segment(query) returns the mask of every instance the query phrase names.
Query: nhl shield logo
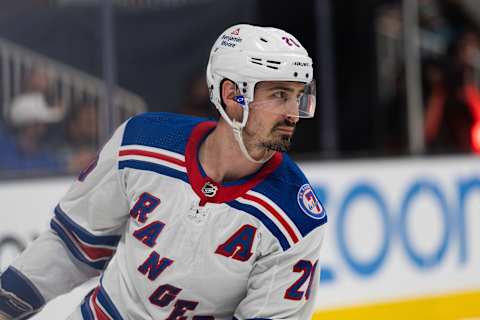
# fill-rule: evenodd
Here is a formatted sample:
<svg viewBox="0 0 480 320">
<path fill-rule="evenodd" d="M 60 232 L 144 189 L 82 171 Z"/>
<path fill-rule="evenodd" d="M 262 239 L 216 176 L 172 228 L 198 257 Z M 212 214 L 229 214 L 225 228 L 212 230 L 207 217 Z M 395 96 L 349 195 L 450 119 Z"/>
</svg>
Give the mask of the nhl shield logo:
<svg viewBox="0 0 480 320">
<path fill-rule="evenodd" d="M 203 194 L 207 197 L 213 197 L 215 196 L 217 191 L 218 191 L 218 187 L 214 185 L 210 182 L 206 182 L 204 186 L 203 186 L 201 190 Z"/>
<path fill-rule="evenodd" d="M 304 184 L 299 190 L 297 196 L 298 203 L 303 212 L 309 216 L 315 219 L 321 219 L 325 217 L 325 212 L 321 204 L 318 200 L 311 187 L 309 184 Z"/>
</svg>

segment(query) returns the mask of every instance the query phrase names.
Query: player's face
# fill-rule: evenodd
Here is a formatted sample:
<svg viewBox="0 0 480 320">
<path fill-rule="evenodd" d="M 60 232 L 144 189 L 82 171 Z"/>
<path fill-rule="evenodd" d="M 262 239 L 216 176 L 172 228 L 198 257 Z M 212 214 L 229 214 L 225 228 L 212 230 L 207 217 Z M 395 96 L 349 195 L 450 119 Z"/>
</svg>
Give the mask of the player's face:
<svg viewBox="0 0 480 320">
<path fill-rule="evenodd" d="M 298 121 L 298 99 L 304 91 L 304 83 L 285 81 L 266 81 L 258 83 L 255 89 L 254 101 L 250 103 L 250 110 L 249 119 L 244 130 L 244 136 L 247 146 L 253 147 L 259 149 L 285 152 L 289 150 L 296 125 Z"/>
</svg>

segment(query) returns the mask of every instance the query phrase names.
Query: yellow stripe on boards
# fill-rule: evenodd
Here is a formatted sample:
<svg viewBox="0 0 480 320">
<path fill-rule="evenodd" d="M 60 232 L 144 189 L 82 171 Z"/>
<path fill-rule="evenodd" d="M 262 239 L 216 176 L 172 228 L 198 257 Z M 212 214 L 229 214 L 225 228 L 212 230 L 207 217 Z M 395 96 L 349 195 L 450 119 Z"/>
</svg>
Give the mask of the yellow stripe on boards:
<svg viewBox="0 0 480 320">
<path fill-rule="evenodd" d="M 427 297 L 384 303 L 365 305 L 321 311 L 317 311 L 312 318 L 314 320 L 352 320 L 359 319 L 378 320 L 382 319 L 391 320 L 472 320 L 480 320 L 480 291 L 466 292 L 437 296 Z"/>
</svg>

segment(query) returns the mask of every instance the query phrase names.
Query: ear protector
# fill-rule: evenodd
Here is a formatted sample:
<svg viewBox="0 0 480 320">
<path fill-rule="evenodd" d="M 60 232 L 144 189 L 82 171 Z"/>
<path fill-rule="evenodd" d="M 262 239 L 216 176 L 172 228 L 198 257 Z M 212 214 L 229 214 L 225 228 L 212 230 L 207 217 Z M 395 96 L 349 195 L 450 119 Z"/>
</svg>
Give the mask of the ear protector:
<svg viewBox="0 0 480 320">
<path fill-rule="evenodd" d="M 233 99 L 238 103 L 244 107 L 245 105 L 245 97 L 242 95 L 237 95 L 239 96 L 234 96 L 234 98 Z"/>
</svg>

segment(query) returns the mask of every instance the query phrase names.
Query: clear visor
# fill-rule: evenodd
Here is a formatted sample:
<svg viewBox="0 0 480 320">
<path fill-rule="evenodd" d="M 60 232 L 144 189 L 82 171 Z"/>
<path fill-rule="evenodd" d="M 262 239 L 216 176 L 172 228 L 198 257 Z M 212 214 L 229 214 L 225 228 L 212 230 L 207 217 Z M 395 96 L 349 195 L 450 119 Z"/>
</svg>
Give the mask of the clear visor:
<svg viewBox="0 0 480 320">
<path fill-rule="evenodd" d="M 314 116 L 316 105 L 316 88 L 315 79 L 313 81 L 305 85 L 302 91 L 299 93 L 292 89 L 286 88 L 275 88 L 267 98 L 263 98 L 260 100 L 255 100 L 249 103 L 250 108 L 287 116 L 299 118 L 311 118 Z"/>
</svg>

